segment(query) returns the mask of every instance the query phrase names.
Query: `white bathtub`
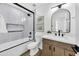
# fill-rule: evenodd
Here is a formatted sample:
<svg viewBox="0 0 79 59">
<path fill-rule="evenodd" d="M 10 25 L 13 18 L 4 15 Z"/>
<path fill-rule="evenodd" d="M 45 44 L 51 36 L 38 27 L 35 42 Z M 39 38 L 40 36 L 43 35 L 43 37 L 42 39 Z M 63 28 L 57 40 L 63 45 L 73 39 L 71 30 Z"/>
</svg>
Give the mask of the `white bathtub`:
<svg viewBox="0 0 79 59">
<path fill-rule="evenodd" d="M 0 51 L 4 50 L 11 47 L 15 46 L 24 42 L 26 42 L 28 43 L 23 44 L 13 48 L 0 53 L 0 56 L 18 56 L 22 54 L 23 52 L 27 51 L 27 44 L 31 43 L 33 41 L 29 41 L 29 38 L 23 38 L 25 39 L 21 39 L 9 42 L 5 43 L 0 45 Z M 28 40 L 29 42 L 27 42 Z"/>
</svg>

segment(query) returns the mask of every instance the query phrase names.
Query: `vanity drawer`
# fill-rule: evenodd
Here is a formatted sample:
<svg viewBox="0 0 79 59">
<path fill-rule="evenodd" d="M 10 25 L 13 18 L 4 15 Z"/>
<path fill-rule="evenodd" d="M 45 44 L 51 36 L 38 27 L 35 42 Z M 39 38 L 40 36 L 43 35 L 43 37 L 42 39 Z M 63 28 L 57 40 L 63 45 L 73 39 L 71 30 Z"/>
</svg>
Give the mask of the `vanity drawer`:
<svg viewBox="0 0 79 59">
<path fill-rule="evenodd" d="M 53 45 L 53 40 L 47 39 L 43 39 L 43 43 L 46 44 Z"/>
</svg>

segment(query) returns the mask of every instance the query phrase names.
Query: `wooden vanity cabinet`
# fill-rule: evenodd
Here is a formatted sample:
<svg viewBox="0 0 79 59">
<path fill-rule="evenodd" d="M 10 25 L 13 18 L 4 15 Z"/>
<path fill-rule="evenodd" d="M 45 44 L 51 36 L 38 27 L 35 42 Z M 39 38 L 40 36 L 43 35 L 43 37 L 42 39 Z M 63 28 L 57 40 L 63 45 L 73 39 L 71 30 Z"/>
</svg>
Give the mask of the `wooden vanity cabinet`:
<svg viewBox="0 0 79 59">
<path fill-rule="evenodd" d="M 44 56 L 74 56 L 75 54 L 75 53 L 71 47 L 74 45 L 69 44 L 56 41 L 47 39 L 43 39 L 43 49 L 41 55 Z"/>
</svg>

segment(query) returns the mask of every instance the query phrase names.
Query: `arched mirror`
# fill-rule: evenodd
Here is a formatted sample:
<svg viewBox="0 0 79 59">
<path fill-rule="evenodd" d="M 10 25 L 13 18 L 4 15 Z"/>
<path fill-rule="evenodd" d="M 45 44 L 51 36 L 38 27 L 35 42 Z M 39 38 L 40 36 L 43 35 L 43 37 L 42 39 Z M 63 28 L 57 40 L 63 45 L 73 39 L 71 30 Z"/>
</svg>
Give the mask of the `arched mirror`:
<svg viewBox="0 0 79 59">
<path fill-rule="evenodd" d="M 65 33 L 69 33 L 70 31 L 70 14 L 69 10 L 65 9 L 60 9 L 60 7 L 57 11 L 52 14 L 51 19 L 51 28 L 52 32 L 58 32 L 60 29 L 60 32 Z"/>
</svg>

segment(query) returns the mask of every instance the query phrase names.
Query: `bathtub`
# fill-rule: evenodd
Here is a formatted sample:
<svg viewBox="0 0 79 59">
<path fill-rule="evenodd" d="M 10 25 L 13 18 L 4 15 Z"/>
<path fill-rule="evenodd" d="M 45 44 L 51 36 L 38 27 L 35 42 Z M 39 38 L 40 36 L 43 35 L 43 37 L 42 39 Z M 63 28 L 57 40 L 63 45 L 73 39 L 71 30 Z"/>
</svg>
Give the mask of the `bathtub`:
<svg viewBox="0 0 79 59">
<path fill-rule="evenodd" d="M 27 44 L 31 43 L 32 42 L 32 40 L 29 40 L 29 38 L 23 38 L 23 39 L 15 40 L 15 41 L 7 42 L 8 43 L 0 44 L 0 56 L 18 56 L 21 55 L 23 52 L 27 51 Z M 10 49 L 8 49 L 9 47 Z M 7 48 L 8 50 L 6 50 Z M 22 43 L 23 43 L 23 44 Z M 12 48 L 11 47 L 12 47 Z M 5 50 L 6 50 L 6 51 Z"/>
</svg>

